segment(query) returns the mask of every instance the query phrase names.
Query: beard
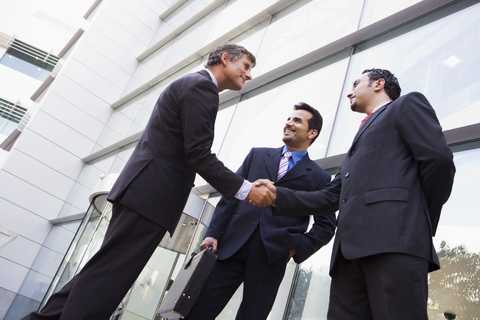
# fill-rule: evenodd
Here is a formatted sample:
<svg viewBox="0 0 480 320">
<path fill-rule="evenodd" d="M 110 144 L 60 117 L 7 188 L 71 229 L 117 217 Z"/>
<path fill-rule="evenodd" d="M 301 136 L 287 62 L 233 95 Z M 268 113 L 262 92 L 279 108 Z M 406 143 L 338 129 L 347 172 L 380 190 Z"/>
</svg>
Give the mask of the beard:
<svg viewBox="0 0 480 320">
<path fill-rule="evenodd" d="M 282 140 L 285 144 L 291 141 L 292 141 L 293 137 L 291 136 L 284 136 L 283 135 Z"/>
<path fill-rule="evenodd" d="M 356 101 L 351 104 L 351 109 L 352 111 L 356 111 L 358 106 L 356 102 Z"/>
</svg>

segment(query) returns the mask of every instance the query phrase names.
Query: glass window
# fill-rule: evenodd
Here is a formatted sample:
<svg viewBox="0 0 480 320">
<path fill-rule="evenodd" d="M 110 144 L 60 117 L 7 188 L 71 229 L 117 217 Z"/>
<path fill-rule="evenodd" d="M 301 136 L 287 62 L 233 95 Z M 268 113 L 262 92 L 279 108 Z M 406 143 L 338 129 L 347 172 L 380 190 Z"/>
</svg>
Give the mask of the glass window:
<svg viewBox="0 0 480 320">
<path fill-rule="evenodd" d="M 315 159 L 324 157 L 345 73 L 348 61 L 349 53 L 346 51 L 312 66 L 294 73 L 243 95 L 241 101 L 236 108 L 233 118 L 219 153 L 219 157 L 230 169 L 237 170 L 252 147 L 279 147 L 283 145 L 282 134 L 286 120 L 291 113 L 294 105 L 299 102 L 308 103 L 319 111 L 323 118 L 323 127 L 319 137 L 309 149 L 310 158 Z"/>
<path fill-rule="evenodd" d="M 423 0 L 404 0 L 400 1 L 396 0 L 366 0 L 366 2 L 363 11 L 360 27 L 361 28 L 365 27 L 391 15 L 415 4 Z"/>
<path fill-rule="evenodd" d="M 354 80 L 358 78 L 363 70 L 375 67 L 389 69 L 398 77 L 403 94 L 414 91 L 419 91 L 425 95 L 435 110 L 443 129 L 447 130 L 473 124 L 480 122 L 480 73 L 475 71 L 480 69 L 479 49 L 480 30 L 478 26 L 480 19 L 480 3 L 452 14 L 459 6 L 453 5 L 387 34 L 357 46 L 350 65 L 345 88 L 342 94 L 332 142 L 328 151 L 329 156 L 343 153 L 347 151 L 362 119 L 366 115 L 351 112 L 349 101 L 346 96 L 350 91 Z"/>
<path fill-rule="evenodd" d="M 241 1 L 229 1 L 226 7 L 222 11 L 215 23 L 214 27 L 207 40 L 210 43 L 224 35 L 269 7 L 279 1 L 277 0 L 264 0 L 260 1 L 256 0 L 243 0 Z"/>
<path fill-rule="evenodd" d="M 310 319 L 325 320 L 327 314 L 329 297 L 330 283 L 329 269 L 332 249 L 334 238 L 329 243 L 300 265 L 297 276 L 294 293 L 292 298 L 289 302 L 289 307 L 287 319 L 292 320 Z"/>
<path fill-rule="evenodd" d="M 14 40 L 10 47 L 7 50 L 0 62 L 1 64 L 25 74 L 38 80 L 43 81 L 48 77 L 58 61 L 60 59 L 48 53 L 30 46 L 27 44 L 17 40 Z"/>
<path fill-rule="evenodd" d="M 317 0 L 315 1 L 300 1 L 273 16 L 272 21 L 268 28 L 258 55 L 258 66 L 252 70 L 253 75 L 257 76 L 265 73 L 311 52 L 357 30 L 364 0 Z"/>
<path fill-rule="evenodd" d="M 478 169 L 480 156 L 480 143 L 476 142 L 476 149 L 454 153 L 456 172 L 452 194 L 443 208 L 434 242 L 440 261 L 441 269 L 429 274 L 429 290 L 428 311 L 429 319 L 441 319 L 448 318 L 443 314 L 447 312 L 456 315 L 456 319 L 478 319 L 480 313 L 479 309 L 480 289 L 480 279 L 478 275 L 480 262 L 480 243 L 478 239 L 480 232 L 480 217 L 479 213 L 480 201 L 478 194 L 480 187 L 480 173 Z"/>
</svg>

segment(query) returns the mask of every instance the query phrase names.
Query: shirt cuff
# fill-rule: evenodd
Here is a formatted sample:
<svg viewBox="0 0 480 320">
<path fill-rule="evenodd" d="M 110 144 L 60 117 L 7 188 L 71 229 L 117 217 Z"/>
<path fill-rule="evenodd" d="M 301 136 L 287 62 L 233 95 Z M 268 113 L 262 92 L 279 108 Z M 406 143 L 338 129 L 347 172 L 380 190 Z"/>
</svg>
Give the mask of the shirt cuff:
<svg viewBox="0 0 480 320">
<path fill-rule="evenodd" d="M 235 196 L 235 198 L 241 200 L 245 200 L 248 195 L 249 194 L 252 187 L 252 183 L 250 181 L 246 180 L 245 179 L 242 185 L 238 191 Z"/>
</svg>

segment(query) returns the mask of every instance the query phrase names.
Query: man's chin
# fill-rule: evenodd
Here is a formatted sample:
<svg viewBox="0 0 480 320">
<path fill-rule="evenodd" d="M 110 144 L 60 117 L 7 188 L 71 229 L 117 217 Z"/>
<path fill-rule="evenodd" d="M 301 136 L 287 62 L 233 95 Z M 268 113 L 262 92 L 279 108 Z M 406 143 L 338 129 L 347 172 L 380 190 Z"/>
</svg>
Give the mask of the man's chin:
<svg viewBox="0 0 480 320">
<path fill-rule="evenodd" d="M 282 140 L 285 144 L 286 143 L 291 141 L 291 137 L 287 136 L 283 136 Z"/>
</svg>

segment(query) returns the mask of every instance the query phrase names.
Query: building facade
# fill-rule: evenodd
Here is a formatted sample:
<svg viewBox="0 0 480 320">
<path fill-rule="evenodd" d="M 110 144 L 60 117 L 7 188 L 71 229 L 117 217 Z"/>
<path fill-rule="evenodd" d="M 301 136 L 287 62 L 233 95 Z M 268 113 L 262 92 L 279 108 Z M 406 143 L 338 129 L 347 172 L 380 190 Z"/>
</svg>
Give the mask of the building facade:
<svg viewBox="0 0 480 320">
<path fill-rule="evenodd" d="M 317 108 L 324 118 L 324 126 L 317 141 L 309 148 L 309 156 L 334 175 L 342 161 L 363 116 L 351 112 L 347 95 L 353 82 L 364 69 L 375 67 L 389 69 L 399 78 L 403 94 L 413 91 L 422 92 L 434 107 L 454 156 L 457 169 L 452 195 L 444 207 L 434 242 L 443 268 L 429 275 L 429 319 L 480 319 L 480 241 L 478 237 L 480 226 L 478 191 L 480 187 L 480 64 L 480 1 L 476 0 L 256 0 L 98 0 L 89 2 L 84 15 L 87 26 L 72 35 L 57 56 L 62 66 L 53 74 L 41 79 L 30 99 L 30 118 L 7 150 L 1 150 L 0 189 L 0 319 L 16 319 L 40 306 L 44 300 L 77 272 L 100 245 L 108 222 L 111 207 L 104 199 L 112 183 L 127 161 L 148 120 L 156 99 L 169 83 L 187 73 L 202 69 L 209 51 L 224 43 L 236 43 L 244 46 L 257 56 L 257 65 L 252 71 L 253 78 L 240 92 L 222 91 L 212 150 L 230 168 L 236 171 L 251 147 L 279 147 L 284 123 L 294 104 L 303 101 Z M 153 319 L 158 305 L 185 259 L 197 250 L 220 195 L 198 176 L 174 238 L 166 236 L 112 319 Z M 325 319 L 328 304 L 330 244 L 300 265 L 290 262 L 269 319 Z M 232 319 L 241 298 L 240 289 L 218 319 Z"/>
</svg>

